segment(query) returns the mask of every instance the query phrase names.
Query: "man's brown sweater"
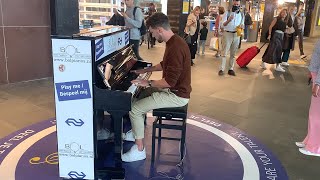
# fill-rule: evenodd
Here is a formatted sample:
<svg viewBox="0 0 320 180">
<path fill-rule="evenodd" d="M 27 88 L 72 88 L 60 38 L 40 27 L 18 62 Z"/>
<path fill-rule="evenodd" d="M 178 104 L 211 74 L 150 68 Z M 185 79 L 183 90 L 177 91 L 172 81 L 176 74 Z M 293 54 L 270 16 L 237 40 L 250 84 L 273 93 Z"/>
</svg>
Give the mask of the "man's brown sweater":
<svg viewBox="0 0 320 180">
<path fill-rule="evenodd" d="M 161 64 L 163 71 L 163 77 L 170 86 L 170 90 L 178 96 L 184 98 L 190 98 L 190 94 L 192 89 L 191 86 L 191 57 L 189 47 L 183 39 L 177 35 L 173 35 L 166 44 L 166 47 L 163 60 Z"/>
</svg>

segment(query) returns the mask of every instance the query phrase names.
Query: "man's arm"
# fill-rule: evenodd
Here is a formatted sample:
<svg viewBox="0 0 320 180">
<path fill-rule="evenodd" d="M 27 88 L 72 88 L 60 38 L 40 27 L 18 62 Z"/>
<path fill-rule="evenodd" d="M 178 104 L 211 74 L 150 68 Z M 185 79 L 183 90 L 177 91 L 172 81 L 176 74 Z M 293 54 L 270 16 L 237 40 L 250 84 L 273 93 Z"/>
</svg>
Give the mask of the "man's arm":
<svg viewBox="0 0 320 180">
<path fill-rule="evenodd" d="M 190 14 L 188 17 L 186 25 L 186 27 L 190 27 L 192 25 L 196 23 L 196 21 L 194 20 L 192 15 Z"/>
<path fill-rule="evenodd" d="M 162 67 L 160 63 L 156 65 L 148 68 L 135 70 L 131 71 L 137 74 L 142 74 L 147 72 L 162 71 Z"/>
<path fill-rule="evenodd" d="M 170 88 L 171 86 L 167 83 L 165 79 L 164 78 L 160 80 L 154 80 L 148 81 L 151 83 L 149 84 L 151 87 L 162 88 Z"/>
<path fill-rule="evenodd" d="M 227 17 L 229 12 L 226 12 L 223 17 L 222 22 L 223 22 L 223 26 L 227 26 L 234 18 L 234 16 L 231 12 L 231 15 L 229 17 L 228 19 Z"/>
<path fill-rule="evenodd" d="M 147 87 L 148 86 L 160 88 L 165 88 L 174 87 L 176 84 L 183 70 L 182 68 L 183 56 L 177 56 L 173 54 L 177 52 L 172 51 L 171 56 L 167 56 L 170 57 L 175 58 L 174 60 L 168 61 L 168 63 L 165 70 L 166 72 L 166 76 L 163 78 L 159 80 L 151 80 L 153 81 L 142 80 L 136 79 L 138 80 L 133 80 L 132 83 L 136 84 L 139 86 Z M 162 69 L 161 63 L 157 65 L 153 67 L 155 69 L 159 68 L 159 65 L 160 65 L 161 69 Z"/>
<path fill-rule="evenodd" d="M 133 84 L 139 85 L 137 86 L 148 87 L 164 88 L 170 88 L 171 86 L 167 83 L 165 79 L 164 78 L 160 80 L 148 80 L 150 81 L 146 80 L 138 79 L 131 81 Z"/>
</svg>

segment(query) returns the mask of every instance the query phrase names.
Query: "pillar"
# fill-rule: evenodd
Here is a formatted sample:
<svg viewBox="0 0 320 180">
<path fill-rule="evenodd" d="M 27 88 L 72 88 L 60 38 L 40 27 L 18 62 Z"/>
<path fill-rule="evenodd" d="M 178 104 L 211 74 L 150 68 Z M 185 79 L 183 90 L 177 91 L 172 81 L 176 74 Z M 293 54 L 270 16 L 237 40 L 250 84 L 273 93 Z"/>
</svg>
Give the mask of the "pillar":
<svg viewBox="0 0 320 180">
<path fill-rule="evenodd" d="M 277 1 L 275 0 L 266 0 L 265 3 L 265 9 L 263 17 L 262 29 L 261 34 L 260 42 L 266 42 L 266 34 L 268 30 L 270 25 L 274 18 L 274 11 L 276 10 L 277 6 Z"/>
</svg>

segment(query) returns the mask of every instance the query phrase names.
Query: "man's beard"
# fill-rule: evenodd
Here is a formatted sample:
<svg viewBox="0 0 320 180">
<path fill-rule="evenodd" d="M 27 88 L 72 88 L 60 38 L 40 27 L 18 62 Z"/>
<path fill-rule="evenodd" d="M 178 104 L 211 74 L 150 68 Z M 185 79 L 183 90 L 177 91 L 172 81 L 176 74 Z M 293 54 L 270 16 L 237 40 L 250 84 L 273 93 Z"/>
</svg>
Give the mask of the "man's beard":
<svg viewBox="0 0 320 180">
<path fill-rule="evenodd" d="M 158 36 L 160 37 L 156 40 L 160 43 L 164 42 L 163 41 L 163 40 L 162 36 Z"/>
</svg>

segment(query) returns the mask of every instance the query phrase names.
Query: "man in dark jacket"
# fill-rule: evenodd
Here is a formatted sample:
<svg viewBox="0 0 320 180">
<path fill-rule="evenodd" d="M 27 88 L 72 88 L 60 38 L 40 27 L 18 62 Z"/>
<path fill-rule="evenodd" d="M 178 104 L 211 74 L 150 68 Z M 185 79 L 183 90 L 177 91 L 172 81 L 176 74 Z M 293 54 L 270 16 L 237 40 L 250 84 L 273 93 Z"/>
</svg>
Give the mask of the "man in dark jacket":
<svg viewBox="0 0 320 180">
<path fill-rule="evenodd" d="M 252 25 L 253 21 L 252 23 L 252 19 L 248 11 L 247 10 L 245 14 L 245 18 L 244 25 L 245 25 L 244 32 L 244 40 L 247 40 L 248 34 L 249 26 Z"/>
</svg>

